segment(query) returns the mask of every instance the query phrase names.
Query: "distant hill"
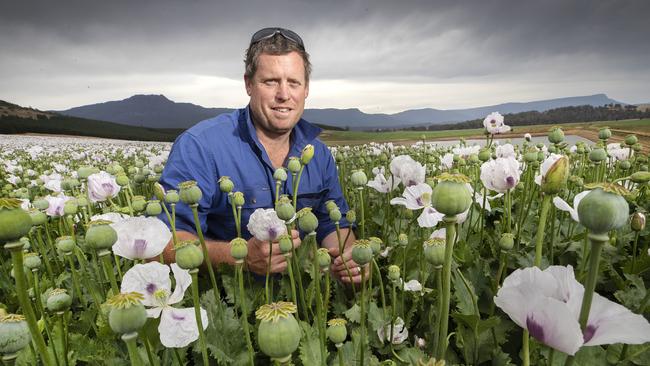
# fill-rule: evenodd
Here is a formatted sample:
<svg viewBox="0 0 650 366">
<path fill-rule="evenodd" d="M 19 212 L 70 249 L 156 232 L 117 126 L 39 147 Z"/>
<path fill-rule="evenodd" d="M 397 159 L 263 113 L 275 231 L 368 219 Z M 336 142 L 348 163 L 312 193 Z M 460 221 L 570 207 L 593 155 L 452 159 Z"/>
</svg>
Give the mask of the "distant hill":
<svg viewBox="0 0 650 366">
<path fill-rule="evenodd" d="M 36 109 L 24 107 L 0 100 L 0 134 L 40 133 L 45 134 L 73 135 L 80 136 L 90 136 L 117 139 L 147 141 L 173 141 L 184 130 L 180 129 L 156 129 L 131 126 L 109 122 L 62 115 L 57 113 L 40 111 Z"/>
<path fill-rule="evenodd" d="M 356 109 L 305 109 L 304 118 L 311 122 L 323 125 L 356 130 L 385 129 L 402 128 L 421 125 L 446 124 L 482 118 L 495 110 L 503 114 L 530 111 L 541 112 L 555 108 L 583 105 L 600 106 L 613 103 L 626 104 L 609 98 L 604 94 L 594 94 L 596 95 L 561 98 L 519 103 L 514 102 L 474 108 L 447 110 L 442 110 L 429 108 L 409 110 L 393 114 L 369 114 Z M 161 95 L 135 95 L 124 100 L 107 102 L 77 107 L 57 112 L 66 115 L 108 121 L 136 126 L 156 128 L 187 128 L 202 120 L 233 110 L 228 108 L 208 108 L 189 103 L 176 103 Z"/>
</svg>

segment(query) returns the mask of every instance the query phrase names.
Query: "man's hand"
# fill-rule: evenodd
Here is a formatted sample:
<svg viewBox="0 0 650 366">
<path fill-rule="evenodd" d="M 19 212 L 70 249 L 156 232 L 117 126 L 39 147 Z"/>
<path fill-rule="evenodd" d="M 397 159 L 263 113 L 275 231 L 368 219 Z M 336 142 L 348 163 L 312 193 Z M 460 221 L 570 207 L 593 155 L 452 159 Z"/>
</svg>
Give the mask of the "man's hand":
<svg viewBox="0 0 650 366">
<path fill-rule="evenodd" d="M 271 262 L 270 273 L 280 273 L 285 271 L 287 267 L 287 263 L 283 254 L 281 253 L 278 242 L 274 241 L 272 245 L 268 242 L 263 242 L 253 237 L 248 240 L 248 254 L 245 261 L 249 271 L 262 275 L 266 275 L 269 261 L 269 254 L 271 254 Z M 298 247 L 302 244 L 297 230 L 292 230 L 292 236 L 294 248 Z"/>
<path fill-rule="evenodd" d="M 352 283 L 357 284 L 361 283 L 362 278 L 361 275 L 361 270 L 365 271 L 366 280 L 368 277 L 370 267 L 369 264 L 362 267 L 357 264 L 352 258 L 352 245 L 347 245 L 342 256 L 340 254 L 339 248 L 333 247 L 328 249 L 329 253 L 334 257 L 331 267 L 331 272 L 334 277 L 339 279 L 342 283 Z"/>
</svg>

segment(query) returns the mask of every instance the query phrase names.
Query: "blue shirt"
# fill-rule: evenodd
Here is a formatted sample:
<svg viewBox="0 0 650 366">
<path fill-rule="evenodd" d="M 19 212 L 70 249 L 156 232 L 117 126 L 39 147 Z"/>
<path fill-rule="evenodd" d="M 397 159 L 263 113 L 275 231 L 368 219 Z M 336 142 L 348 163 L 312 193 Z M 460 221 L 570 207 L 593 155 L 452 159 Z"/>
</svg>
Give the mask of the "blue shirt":
<svg viewBox="0 0 650 366">
<path fill-rule="evenodd" d="M 180 135 L 174 143 L 160 180 L 165 190 L 176 189 L 179 183 L 190 180 L 196 181 L 203 194 L 198 206 L 199 218 L 203 234 L 212 239 L 229 241 L 236 237 L 236 228 L 228 195 L 220 191 L 217 181 L 223 176 L 228 176 L 234 183 L 234 191 L 242 191 L 246 202 L 242 207 L 242 236 L 247 240 L 252 236 L 246 227 L 251 214 L 258 208 L 273 208 L 275 200 L 275 182 L 273 178 L 274 168 L 263 146 L 258 139 L 248 107 L 200 122 Z M 343 197 L 334 160 L 328 148 L 317 137 L 322 130 L 301 118 L 291 132 L 291 144 L 288 156 L 300 157 L 305 144 L 314 145 L 314 157 L 305 167 L 299 182 L 297 208 L 311 207 L 319 222 L 317 233 L 318 242 L 336 229 L 330 218 L 324 203 L 333 199 L 344 215 L 349 209 Z M 196 233 L 192 212 L 188 206 L 180 201 L 176 206 L 176 229 Z M 292 178 L 289 172 L 287 181 L 281 186 L 281 194 L 292 195 Z M 169 225 L 165 213 L 158 217 Z M 347 227 L 348 223 L 343 218 L 340 223 L 341 227 Z"/>
</svg>

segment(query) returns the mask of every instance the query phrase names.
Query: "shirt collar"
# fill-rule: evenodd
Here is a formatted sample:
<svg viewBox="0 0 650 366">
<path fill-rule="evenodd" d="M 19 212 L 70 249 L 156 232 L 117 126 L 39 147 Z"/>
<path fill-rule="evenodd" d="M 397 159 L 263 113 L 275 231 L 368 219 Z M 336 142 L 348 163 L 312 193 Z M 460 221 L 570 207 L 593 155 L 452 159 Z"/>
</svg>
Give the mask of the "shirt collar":
<svg viewBox="0 0 650 366">
<path fill-rule="evenodd" d="M 291 150 L 301 152 L 304 146 L 316 139 L 322 131 L 321 127 L 316 126 L 301 118 L 292 130 L 291 141 Z M 259 148 L 262 149 L 262 146 L 257 136 L 254 124 L 253 124 L 250 111 L 250 105 L 248 105 L 240 115 L 240 126 L 243 130 L 244 135 Z"/>
</svg>

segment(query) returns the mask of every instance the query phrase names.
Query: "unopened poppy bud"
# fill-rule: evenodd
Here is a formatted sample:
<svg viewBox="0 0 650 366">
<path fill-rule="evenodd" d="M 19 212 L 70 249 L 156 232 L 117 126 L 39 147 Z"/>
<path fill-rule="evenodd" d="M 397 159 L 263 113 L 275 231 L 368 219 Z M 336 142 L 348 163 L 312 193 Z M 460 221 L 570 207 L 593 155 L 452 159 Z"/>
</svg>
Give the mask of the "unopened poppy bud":
<svg viewBox="0 0 650 366">
<path fill-rule="evenodd" d="M 46 305 L 49 311 L 54 312 L 60 312 L 69 309 L 72 302 L 72 299 L 65 289 L 55 289 L 50 292 L 46 302 Z"/>
<path fill-rule="evenodd" d="M 346 220 L 351 224 L 355 222 L 356 222 L 356 213 L 354 210 L 350 209 L 346 214 Z"/>
<path fill-rule="evenodd" d="M 242 238 L 235 238 L 230 242 L 231 246 L 231 252 L 230 250 L 231 255 L 236 261 L 236 263 L 242 263 L 248 254 L 247 241 Z"/>
<path fill-rule="evenodd" d="M 317 251 L 317 261 L 319 266 L 322 271 L 326 271 L 328 270 L 331 263 L 331 257 L 329 253 L 327 248 L 319 248 Z"/>
<path fill-rule="evenodd" d="M 394 282 L 399 280 L 401 276 L 401 272 L 399 267 L 395 265 L 390 265 L 388 268 L 388 278 L 392 281 Z"/>
<path fill-rule="evenodd" d="M 541 188 L 542 192 L 549 194 L 556 194 L 566 187 L 569 174 L 569 162 L 568 157 L 562 156 L 553 163 L 542 178 Z"/>
<path fill-rule="evenodd" d="M 611 130 L 607 127 L 604 127 L 599 130 L 598 135 L 599 139 L 604 140 L 605 140 L 609 139 L 612 135 L 612 134 Z"/>
<path fill-rule="evenodd" d="M 364 171 L 362 170 L 356 170 L 352 173 L 351 177 L 351 181 L 354 186 L 358 187 L 362 187 L 366 185 L 368 180 L 366 175 Z"/>
<path fill-rule="evenodd" d="M 424 245 L 424 255 L 426 260 L 437 268 L 443 265 L 445 260 L 444 256 L 445 252 L 445 241 L 441 239 L 437 238 L 433 238 L 425 241 L 423 245 Z"/>
<path fill-rule="evenodd" d="M 166 203 L 170 203 L 170 204 L 174 203 L 174 204 L 179 202 L 180 198 L 178 191 L 174 190 L 168 190 L 165 195 L 164 199 Z"/>
<path fill-rule="evenodd" d="M 632 135 L 627 135 L 624 141 L 627 146 L 631 146 L 637 143 L 638 141 L 638 137 L 637 139 L 636 135 L 630 134 Z"/>
<path fill-rule="evenodd" d="M 561 128 L 557 127 L 552 129 L 549 133 L 548 138 L 550 142 L 554 144 L 558 144 L 564 141 L 565 136 L 564 133 Z"/>
<path fill-rule="evenodd" d="M 344 343 L 347 338 L 347 331 L 346 326 L 347 320 L 339 318 L 335 318 L 328 321 L 328 327 L 326 331 L 326 334 L 330 341 L 339 347 Z"/>
<path fill-rule="evenodd" d="M 299 158 L 295 157 L 289 157 L 289 159 L 287 165 L 287 169 L 293 174 L 295 174 L 299 172 L 302 166 L 300 161 Z"/>
<path fill-rule="evenodd" d="M 202 192 L 195 181 L 185 181 L 178 184 L 179 194 L 181 201 L 189 205 L 198 203 L 202 197 Z"/>
<path fill-rule="evenodd" d="M 287 254 L 292 252 L 293 246 L 293 240 L 292 238 L 289 234 L 285 233 L 279 236 L 277 240 L 278 240 L 280 250 L 282 254 Z"/>
<path fill-rule="evenodd" d="M 109 249 L 117 240 L 117 233 L 114 228 L 109 225 L 113 222 L 102 220 L 98 220 L 90 222 L 90 223 L 85 236 L 85 243 L 92 248 L 99 251 L 105 249 Z"/>
<path fill-rule="evenodd" d="M 232 198 L 231 198 L 233 203 L 236 207 L 240 207 L 244 205 L 245 201 L 245 198 L 243 193 L 239 191 L 237 191 L 232 194 Z"/>
<path fill-rule="evenodd" d="M 635 183 L 641 184 L 646 183 L 650 181 L 650 172 L 646 171 L 640 171 L 633 173 L 630 177 L 630 179 Z"/>
<path fill-rule="evenodd" d="M 302 165 L 306 165 L 310 162 L 314 155 L 314 147 L 312 144 L 308 144 L 303 148 L 302 153 L 300 158 Z"/>
<path fill-rule="evenodd" d="M 234 188 L 234 184 L 230 178 L 231 177 L 225 176 L 221 176 L 218 181 L 220 190 L 220 191 L 224 193 L 230 193 Z"/>
<path fill-rule="evenodd" d="M 581 200 L 578 206 L 578 214 L 580 223 L 592 232 L 596 234 L 605 234 L 610 231 L 622 227 L 627 222 L 629 213 L 629 206 L 626 200 L 620 195 L 612 191 L 610 187 L 616 186 L 612 184 L 604 186 L 607 191 L 600 187 L 594 189 Z"/>
<path fill-rule="evenodd" d="M 485 148 L 479 151 L 478 157 L 480 161 L 485 162 L 491 159 L 491 152 L 489 149 Z"/>
<path fill-rule="evenodd" d="M 514 244 L 514 235 L 511 233 L 503 233 L 499 241 L 499 245 L 502 250 L 507 251 L 513 248 Z"/>
<path fill-rule="evenodd" d="M 373 256 L 372 248 L 371 248 L 369 240 L 361 239 L 355 241 L 353 246 L 352 253 L 352 259 L 358 264 L 362 266 L 368 263 L 372 260 Z"/>
<path fill-rule="evenodd" d="M 314 232 L 318 226 L 318 220 L 311 210 L 311 208 L 303 208 L 297 213 L 298 221 L 298 225 L 300 229 L 304 232 L 309 233 Z"/>
<path fill-rule="evenodd" d="M 146 214 L 149 216 L 157 216 L 162 213 L 162 207 L 159 200 L 152 200 L 147 203 L 146 208 Z"/>
<path fill-rule="evenodd" d="M 275 181 L 285 182 L 287 179 L 288 178 L 286 169 L 282 167 L 280 167 L 274 171 L 273 177 Z"/>
<path fill-rule="evenodd" d="M 159 201 L 163 201 L 165 198 L 165 191 L 163 187 L 160 183 L 157 182 L 153 184 L 153 189 L 154 195 Z"/>
<path fill-rule="evenodd" d="M 199 248 L 197 240 L 185 240 L 178 243 L 175 248 L 175 260 L 180 268 L 189 270 L 191 269 L 198 268 L 204 261 L 204 256 L 201 248 Z"/>
<path fill-rule="evenodd" d="M 638 232 L 644 230 L 646 223 L 646 218 L 644 214 L 640 212 L 636 212 L 632 215 L 631 220 L 631 229 Z"/>
<path fill-rule="evenodd" d="M 329 210 L 329 215 L 330 219 L 334 222 L 338 222 L 341 220 L 342 216 L 342 215 L 341 211 L 337 208 L 330 211 Z"/>
</svg>

